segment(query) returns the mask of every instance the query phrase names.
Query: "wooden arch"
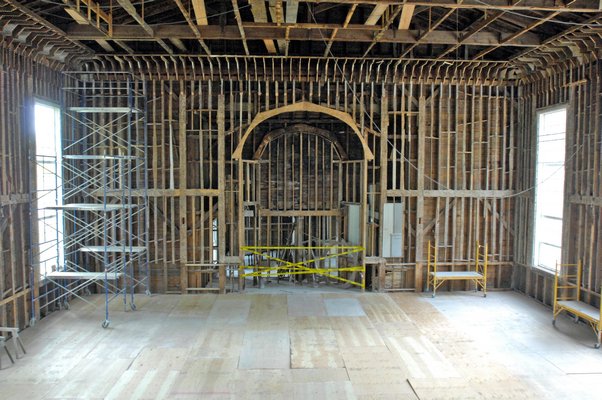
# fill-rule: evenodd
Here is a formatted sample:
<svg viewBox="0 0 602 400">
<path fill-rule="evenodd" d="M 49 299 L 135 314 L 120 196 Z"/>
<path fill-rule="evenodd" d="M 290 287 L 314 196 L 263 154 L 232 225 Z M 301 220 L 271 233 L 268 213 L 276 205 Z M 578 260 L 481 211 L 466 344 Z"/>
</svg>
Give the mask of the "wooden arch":
<svg viewBox="0 0 602 400">
<path fill-rule="evenodd" d="M 335 148 L 338 155 L 341 160 L 347 160 L 348 158 L 347 154 L 340 143 L 334 135 L 327 130 L 315 127 L 305 124 L 296 124 L 271 131 L 266 134 L 254 154 L 253 159 L 257 160 L 261 158 L 266 148 L 269 143 L 286 135 L 292 134 L 305 133 L 321 137 L 326 140 L 332 143 Z"/>
<path fill-rule="evenodd" d="M 309 102 L 303 101 L 274 109 L 258 113 L 247 128 L 240 142 L 232 155 L 232 159 L 241 159 L 245 142 L 253 130 L 261 123 L 280 114 L 294 112 L 313 112 L 325 114 L 333 117 L 348 125 L 356 134 L 362 145 L 364 152 L 364 158 L 367 160 L 373 160 L 374 156 L 370 149 L 366 140 L 352 117 L 347 113 Z"/>
</svg>

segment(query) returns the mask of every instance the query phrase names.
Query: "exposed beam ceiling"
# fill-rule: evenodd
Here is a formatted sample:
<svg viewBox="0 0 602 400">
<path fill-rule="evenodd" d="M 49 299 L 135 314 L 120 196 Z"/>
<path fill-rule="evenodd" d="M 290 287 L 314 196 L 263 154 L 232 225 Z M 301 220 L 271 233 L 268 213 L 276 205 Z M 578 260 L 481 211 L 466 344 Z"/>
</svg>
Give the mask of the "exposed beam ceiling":
<svg viewBox="0 0 602 400">
<path fill-rule="evenodd" d="M 197 24 L 194 23 L 189 13 L 184 6 L 180 0 L 174 0 L 174 1 L 187 22 L 188 26 L 199 43 L 200 45 L 207 54 L 207 55 L 211 55 L 211 51 L 205 42 L 198 28 Z M 176 37 L 169 37 L 172 39 L 181 39 Z M 201 13 L 197 13 L 197 23 L 198 21 L 198 17 Z M 201 0 L 199 3 L 203 3 L 204 6 L 204 1 Z"/>
<path fill-rule="evenodd" d="M 249 0 L 249 4 L 251 5 L 251 9 L 255 22 L 263 23 L 267 23 L 268 21 L 267 15 L 267 11 L 264 0 Z M 269 54 L 276 54 L 277 52 L 274 41 L 270 39 L 264 39 L 264 43 Z"/>
<path fill-rule="evenodd" d="M 380 19 L 383 14 L 387 9 L 388 5 L 384 3 L 378 3 L 380 4 L 376 4 L 371 13 L 368 17 L 365 23 L 365 25 L 376 25 L 376 24 Z"/>
<path fill-rule="evenodd" d="M 205 2 L 204 0 L 191 0 L 196 20 L 197 25 L 208 25 L 208 20 L 206 11 Z"/>
<path fill-rule="evenodd" d="M 144 30 L 151 38 L 154 37 L 154 32 L 152 28 L 145 22 L 143 18 L 139 15 L 134 6 L 129 0 L 116 0 L 122 8 L 130 14 L 130 15 Z M 157 43 L 169 54 L 173 54 L 173 50 L 161 39 L 156 39 Z"/>
<path fill-rule="evenodd" d="M 398 29 L 403 30 L 408 30 L 414 13 L 415 7 L 414 5 L 406 4 L 401 7 L 403 7 L 400 18 L 399 22 Z"/>
<path fill-rule="evenodd" d="M 324 53 L 324 57 L 327 57 L 329 55 L 331 48 L 339 29 L 335 27 L 332 31 Z M 357 7 L 357 4 L 353 4 L 349 9 L 349 10 L 343 23 L 343 29 L 347 28 L 352 17 Z"/>
</svg>

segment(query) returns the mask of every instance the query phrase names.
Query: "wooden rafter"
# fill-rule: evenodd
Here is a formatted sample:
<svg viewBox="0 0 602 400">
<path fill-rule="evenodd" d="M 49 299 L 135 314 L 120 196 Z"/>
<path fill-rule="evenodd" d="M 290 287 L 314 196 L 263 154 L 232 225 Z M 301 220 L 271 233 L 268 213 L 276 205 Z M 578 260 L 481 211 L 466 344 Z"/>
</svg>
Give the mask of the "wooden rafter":
<svg viewBox="0 0 602 400">
<path fill-rule="evenodd" d="M 93 24 L 90 19 L 83 14 L 81 9 L 78 10 L 76 5 L 72 4 L 70 0 L 63 0 L 66 5 L 65 12 L 73 18 L 76 23 L 83 25 L 90 25 L 94 27 L 105 34 L 109 36 L 112 34 L 112 22 L 108 29 L 104 29 L 104 27 L 98 23 L 99 24 Z M 105 51 L 110 52 L 114 52 L 114 49 L 107 40 L 103 39 L 96 39 L 96 41 Z M 109 14 L 104 13 L 108 21 L 113 21 Z"/>
<path fill-rule="evenodd" d="M 324 53 L 324 57 L 327 57 L 329 55 L 331 47 L 333 43 L 338 32 L 338 28 L 334 28 L 332 32 Z M 349 9 L 349 10 L 343 23 L 343 28 L 347 28 L 352 17 L 357 7 L 357 4 L 353 4 Z"/>
<path fill-rule="evenodd" d="M 196 38 L 200 45 L 207 54 L 207 55 L 211 55 L 211 51 L 207 45 L 204 41 L 203 37 L 197 26 L 193 21 L 188 11 L 184 6 L 180 0 L 174 0 L 180 11 L 186 20 L 189 28 L 193 34 L 193 38 Z M 172 36 L 169 38 L 178 38 Z M 197 21 L 199 15 L 197 13 Z M 177 39 L 182 39 L 181 37 Z"/>
<path fill-rule="evenodd" d="M 284 21 L 282 4 L 282 0 L 269 0 L 269 11 L 273 22 L 279 27 L 283 25 Z M 285 39 L 277 40 L 279 50 L 283 53 L 285 52 L 286 42 L 288 34 L 288 29 L 285 33 Z"/>
<path fill-rule="evenodd" d="M 208 20 L 206 11 L 205 2 L 204 0 L 192 0 L 192 4 L 195 15 L 197 25 L 208 25 Z"/>
<path fill-rule="evenodd" d="M 345 29 L 338 25 L 321 25 L 311 24 L 308 28 L 302 24 L 297 24 L 289 28 L 289 39 L 303 41 L 324 41 L 324 31 L 330 31 L 330 41 L 370 43 L 374 40 L 374 36 L 379 33 L 380 29 L 372 26 L 358 25 L 348 25 Z M 243 23 L 246 40 L 285 39 L 287 25 L 278 27 L 274 24 Z M 241 35 L 237 26 L 225 26 L 209 25 L 198 28 L 205 39 L 216 40 L 241 40 Z M 418 40 L 422 31 L 411 30 L 401 31 L 394 29 L 388 29 L 381 32 L 380 42 L 412 44 L 423 43 Z M 187 25 L 154 25 L 155 38 L 162 38 L 195 39 L 193 32 Z M 138 26 L 115 26 L 113 39 L 122 40 L 153 40 Z M 480 32 L 466 39 L 464 44 L 478 46 L 487 46 L 497 44 L 508 35 L 491 32 Z M 79 40 L 94 40 L 98 38 L 106 38 L 95 30 L 83 25 L 72 24 L 67 31 L 71 38 Z M 457 31 L 435 30 L 428 35 L 428 42 L 440 45 L 449 45 L 458 44 Z M 501 44 L 508 45 L 526 47 L 540 46 L 541 41 L 538 36 L 528 32 L 518 38 L 511 44 Z M 331 34 L 336 30 L 336 36 Z"/>
<path fill-rule="evenodd" d="M 388 5 L 384 3 L 380 3 L 376 4 L 371 13 L 368 17 L 365 23 L 365 25 L 376 25 L 376 24 L 380 19 L 388 7 Z"/>
<path fill-rule="evenodd" d="M 450 9 L 440 18 L 433 24 L 429 26 L 429 28 L 417 38 L 416 42 L 408 47 L 401 55 L 400 58 L 407 56 L 417 45 L 422 43 L 426 37 L 430 34 L 448 18 L 455 12 L 455 9 Z M 463 0 L 459 0 L 460 3 Z"/>
<path fill-rule="evenodd" d="M 384 23 L 381 30 L 375 35 L 373 40 L 368 47 L 362 57 L 366 57 L 374 46 L 380 41 L 380 39 L 384 33 L 394 21 L 402 10 L 403 6 L 397 6 L 393 12 L 389 15 L 387 19 Z"/>
<path fill-rule="evenodd" d="M 235 17 L 242 41 L 243 45 L 246 55 L 250 55 L 248 48 L 245 33 L 243 26 L 239 8 L 238 5 L 238 1 L 236 0 L 231 0 L 235 15 Z"/>
<path fill-rule="evenodd" d="M 143 18 L 139 15 L 134 6 L 129 0 L 117 0 L 120 6 L 141 26 L 150 37 L 154 37 L 154 32 L 152 28 L 145 22 Z M 156 42 L 169 54 L 173 54 L 173 50 L 166 44 L 164 40 L 160 39 L 156 39 Z"/>
<path fill-rule="evenodd" d="M 410 29 L 409 28 L 413 15 L 415 9 L 415 5 L 408 4 L 404 4 L 402 9 L 398 27 L 398 29 L 403 30 L 405 30 Z"/>
<path fill-rule="evenodd" d="M 249 4 L 251 5 L 251 9 L 255 22 L 267 23 L 268 21 L 267 14 L 267 10 L 265 5 L 265 1 L 261 0 L 249 0 Z M 270 39 L 263 39 L 264 43 L 269 54 L 276 54 L 277 52 L 274 41 Z"/>
<path fill-rule="evenodd" d="M 576 0 L 571 2 L 561 1 L 539 0 L 524 0 L 519 4 L 515 4 L 511 1 L 505 0 L 466 0 L 460 3 L 456 0 L 375 0 L 368 1 L 351 0 L 329 0 L 330 3 L 347 4 L 385 4 L 390 6 L 401 5 L 408 5 L 430 7 L 436 7 L 456 9 L 469 9 L 515 11 L 546 11 L 551 12 L 555 11 L 564 12 L 595 13 L 600 11 L 600 7 L 599 0 Z M 324 0 L 301 0 L 308 3 L 319 3 Z"/>
<path fill-rule="evenodd" d="M 285 22 L 288 24 L 295 24 L 297 21 L 299 2 L 298 0 L 288 0 L 286 6 L 286 11 Z M 288 56 L 289 50 L 289 45 L 290 41 L 287 33 L 287 37 L 285 45 L 285 56 Z"/>
<path fill-rule="evenodd" d="M 511 35 L 502 40 L 497 44 L 493 46 L 487 48 L 478 53 L 473 59 L 479 59 L 483 57 L 503 45 L 508 44 L 538 26 L 544 23 L 557 16 L 559 13 L 558 11 L 549 14 L 541 19 L 536 20 L 532 23 L 526 27 Z"/>
<path fill-rule="evenodd" d="M 542 41 L 541 46 L 547 46 L 557 41 L 561 40 L 567 36 L 583 28 L 583 26 L 579 25 L 574 25 L 569 27 L 569 28 L 558 34 L 548 38 Z M 536 47 L 538 48 L 526 49 L 511 57 L 509 61 L 514 61 L 518 60 L 539 49 L 541 47 Z M 595 23 L 602 19 L 602 13 L 593 16 L 586 20 L 581 22 L 582 25 L 586 25 L 590 24 Z"/>
<path fill-rule="evenodd" d="M 472 37 L 487 27 L 492 23 L 501 17 L 505 13 L 502 11 L 496 12 L 489 15 L 484 15 L 484 18 L 481 19 L 473 24 L 461 34 L 459 38 L 458 43 L 450 46 L 439 55 L 437 59 L 440 59 L 454 51 L 465 43 L 468 39 Z"/>
</svg>

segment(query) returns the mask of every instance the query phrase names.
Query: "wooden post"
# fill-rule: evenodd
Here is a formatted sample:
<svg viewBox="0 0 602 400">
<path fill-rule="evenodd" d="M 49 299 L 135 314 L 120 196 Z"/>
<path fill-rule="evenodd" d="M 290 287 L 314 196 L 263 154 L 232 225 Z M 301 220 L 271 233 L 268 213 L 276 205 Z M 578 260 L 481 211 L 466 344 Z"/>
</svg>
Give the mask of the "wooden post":
<svg viewBox="0 0 602 400">
<path fill-rule="evenodd" d="M 226 217 L 226 207 L 225 192 L 226 188 L 225 181 L 225 99 L 223 93 L 218 96 L 217 122 L 218 130 L 218 166 L 217 170 L 218 174 L 218 248 L 219 264 L 224 263 L 226 252 L 226 225 L 225 221 Z M 219 265 L 219 294 L 225 294 L 225 284 L 226 278 L 224 265 Z"/>
<path fill-rule="evenodd" d="M 380 199 L 378 211 L 379 211 L 379 234 L 378 255 L 382 257 L 383 255 L 383 227 L 384 207 L 387 200 L 387 168 L 388 132 L 388 125 L 389 121 L 388 110 L 388 99 L 384 86 L 381 101 L 381 112 L 380 135 Z"/>
<path fill-rule="evenodd" d="M 187 256 L 187 202 L 186 192 L 187 184 L 187 167 L 186 163 L 187 159 L 186 126 L 186 101 L 185 82 L 180 80 L 179 111 L 179 177 L 180 194 L 179 201 L 179 219 L 180 263 L 180 289 L 182 294 L 188 293 L 188 270 L 186 266 L 188 257 Z"/>
<path fill-rule="evenodd" d="M 416 236 L 415 247 L 416 256 L 415 283 L 415 292 L 422 292 L 423 288 L 423 269 L 424 253 L 423 255 L 424 239 L 423 221 L 424 215 L 424 183 L 425 161 L 426 125 L 426 98 L 424 94 L 424 86 L 420 86 L 418 121 L 418 133 L 417 184 L 416 217 Z"/>
</svg>

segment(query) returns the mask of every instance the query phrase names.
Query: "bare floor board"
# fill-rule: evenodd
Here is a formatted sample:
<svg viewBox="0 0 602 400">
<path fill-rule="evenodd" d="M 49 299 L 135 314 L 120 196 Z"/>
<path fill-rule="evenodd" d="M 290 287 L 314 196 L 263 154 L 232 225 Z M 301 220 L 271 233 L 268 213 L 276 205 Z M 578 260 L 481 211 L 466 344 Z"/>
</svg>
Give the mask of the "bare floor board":
<svg viewBox="0 0 602 400">
<path fill-rule="evenodd" d="M 551 310 L 517 293 L 496 292 L 484 299 L 469 292 L 442 293 L 434 299 L 425 294 L 404 293 L 386 294 L 305 290 L 298 293 L 253 293 L 226 295 L 172 295 L 140 296 L 136 313 L 113 305 L 111 326 L 102 330 L 99 311 L 80 301 L 73 301 L 69 311 L 55 312 L 21 334 L 29 353 L 12 364 L 4 360 L 0 372 L 0 399 L 192 399 L 495 399 L 530 399 L 589 398 L 597 392 L 602 374 L 602 353 L 592 348 L 594 339 L 589 328 L 561 314 L 554 328 L 551 323 Z M 102 299 L 93 296 L 87 299 L 102 305 Z"/>
</svg>

